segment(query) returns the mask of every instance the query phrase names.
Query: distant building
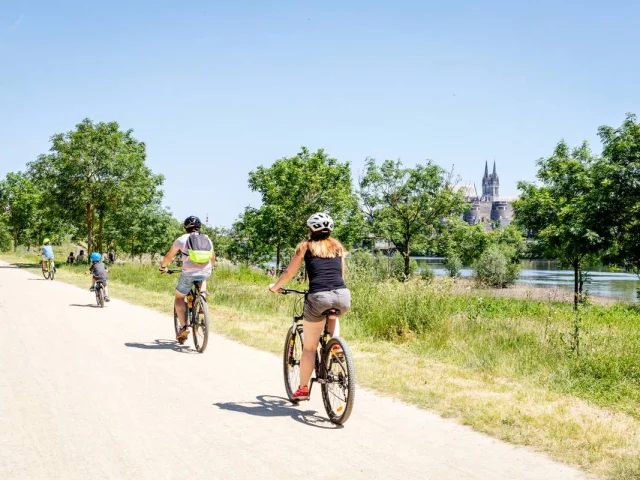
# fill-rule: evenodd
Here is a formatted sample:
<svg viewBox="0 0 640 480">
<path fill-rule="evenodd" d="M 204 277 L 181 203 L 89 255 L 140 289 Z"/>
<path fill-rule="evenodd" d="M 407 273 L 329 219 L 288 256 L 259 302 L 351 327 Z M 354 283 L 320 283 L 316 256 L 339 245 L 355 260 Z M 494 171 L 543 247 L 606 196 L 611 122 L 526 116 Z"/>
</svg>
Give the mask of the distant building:
<svg viewBox="0 0 640 480">
<path fill-rule="evenodd" d="M 516 198 L 500 197 L 499 192 L 499 178 L 496 169 L 496 165 L 494 160 L 493 168 L 493 172 L 489 174 L 487 161 L 485 164 L 485 170 L 482 182 L 482 195 L 478 195 L 475 185 L 459 186 L 458 189 L 464 189 L 466 198 L 471 205 L 470 210 L 464 214 L 463 219 L 468 223 L 472 225 L 479 223 L 487 224 L 487 228 L 491 228 L 491 221 L 495 222 L 501 227 L 508 225 L 513 220 L 513 209 L 512 202 Z"/>
</svg>

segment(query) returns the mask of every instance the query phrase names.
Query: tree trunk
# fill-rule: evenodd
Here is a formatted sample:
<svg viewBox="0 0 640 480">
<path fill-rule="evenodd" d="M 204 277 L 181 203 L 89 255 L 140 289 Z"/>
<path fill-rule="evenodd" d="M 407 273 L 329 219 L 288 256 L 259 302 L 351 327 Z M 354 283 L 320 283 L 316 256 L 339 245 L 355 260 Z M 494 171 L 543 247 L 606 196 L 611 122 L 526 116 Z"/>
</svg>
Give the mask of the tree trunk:
<svg viewBox="0 0 640 480">
<path fill-rule="evenodd" d="M 13 247 L 14 252 L 18 251 L 17 250 L 18 242 L 18 233 L 16 229 L 14 229 L 13 236 L 14 242 Z"/>
<path fill-rule="evenodd" d="M 278 243 L 276 253 L 276 272 L 278 272 L 280 263 L 281 251 L 281 247 L 280 243 Z"/>
<path fill-rule="evenodd" d="M 98 242 L 98 251 L 103 252 L 103 214 L 99 213 L 98 217 L 99 221 Z"/>
<path fill-rule="evenodd" d="M 410 239 L 406 238 L 406 246 L 404 254 L 404 271 L 405 277 L 409 278 L 410 272 Z"/>
<path fill-rule="evenodd" d="M 574 311 L 578 311 L 579 295 L 579 270 L 580 264 L 579 260 L 575 260 L 573 263 L 574 271 Z"/>
<path fill-rule="evenodd" d="M 133 262 L 134 258 L 134 248 L 135 236 L 132 236 L 131 243 L 131 259 Z"/>
<path fill-rule="evenodd" d="M 92 217 L 93 215 L 92 206 L 89 202 L 86 205 L 86 219 L 88 239 L 87 246 L 88 254 L 92 253 L 93 245 Z"/>
</svg>

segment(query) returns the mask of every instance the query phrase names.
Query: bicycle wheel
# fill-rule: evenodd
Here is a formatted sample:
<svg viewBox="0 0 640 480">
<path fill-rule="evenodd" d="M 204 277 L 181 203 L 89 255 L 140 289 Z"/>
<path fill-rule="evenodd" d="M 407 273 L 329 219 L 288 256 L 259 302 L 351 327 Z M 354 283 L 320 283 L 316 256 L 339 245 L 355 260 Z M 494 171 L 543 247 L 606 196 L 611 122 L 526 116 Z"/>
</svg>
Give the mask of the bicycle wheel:
<svg viewBox="0 0 640 480">
<path fill-rule="evenodd" d="M 55 271 L 55 266 L 52 261 L 49 264 L 49 276 L 50 280 L 52 280 L 54 279 Z"/>
<path fill-rule="evenodd" d="M 204 297 L 200 296 L 198 300 L 196 300 L 196 304 L 192 313 L 192 329 L 194 344 L 197 351 L 203 353 L 207 347 L 209 330 L 209 315 L 207 302 Z"/>
<path fill-rule="evenodd" d="M 100 287 L 96 286 L 96 296 L 97 304 L 101 307 L 99 308 L 104 308 L 104 290 L 101 285 Z"/>
<path fill-rule="evenodd" d="M 45 279 L 49 279 L 49 267 L 48 262 L 46 266 L 42 271 L 43 276 Z"/>
<path fill-rule="evenodd" d="M 293 394 L 300 385 L 300 365 L 303 347 L 303 341 L 295 325 L 290 327 L 287 334 L 284 346 L 283 357 L 283 370 L 284 382 L 287 395 L 290 401 L 298 404 L 298 400 L 293 399 Z"/>
<path fill-rule="evenodd" d="M 326 382 L 322 384 L 322 396 L 326 412 L 332 422 L 338 424 L 343 424 L 348 420 L 353 408 L 355 393 L 355 372 L 352 354 L 346 342 L 341 337 L 333 337 L 328 342 L 323 355 L 323 372 Z"/>
</svg>

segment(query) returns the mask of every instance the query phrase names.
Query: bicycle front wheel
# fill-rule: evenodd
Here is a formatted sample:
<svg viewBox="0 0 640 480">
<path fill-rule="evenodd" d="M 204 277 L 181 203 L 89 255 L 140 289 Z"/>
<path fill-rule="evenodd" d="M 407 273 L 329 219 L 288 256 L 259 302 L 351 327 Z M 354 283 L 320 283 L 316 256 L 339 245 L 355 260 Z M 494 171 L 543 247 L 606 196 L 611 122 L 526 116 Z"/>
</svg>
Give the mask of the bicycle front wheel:
<svg viewBox="0 0 640 480">
<path fill-rule="evenodd" d="M 203 353 L 207 347 L 209 330 L 209 315 L 207 301 L 202 297 L 200 297 L 196 304 L 192 314 L 192 322 L 193 338 L 195 347 L 198 352 Z"/>
<path fill-rule="evenodd" d="M 325 381 L 322 385 L 322 396 L 326 412 L 332 422 L 338 424 L 343 424 L 348 420 L 353 408 L 355 393 L 355 371 L 352 354 L 346 342 L 341 337 L 332 337 L 327 344 L 323 356 L 323 372 L 326 376 Z"/>
<path fill-rule="evenodd" d="M 283 360 L 283 372 L 285 388 L 289 400 L 293 403 L 299 403 L 293 398 L 293 394 L 300 385 L 300 365 L 303 347 L 303 341 L 298 332 L 298 328 L 293 324 L 288 331 L 284 345 Z"/>
</svg>

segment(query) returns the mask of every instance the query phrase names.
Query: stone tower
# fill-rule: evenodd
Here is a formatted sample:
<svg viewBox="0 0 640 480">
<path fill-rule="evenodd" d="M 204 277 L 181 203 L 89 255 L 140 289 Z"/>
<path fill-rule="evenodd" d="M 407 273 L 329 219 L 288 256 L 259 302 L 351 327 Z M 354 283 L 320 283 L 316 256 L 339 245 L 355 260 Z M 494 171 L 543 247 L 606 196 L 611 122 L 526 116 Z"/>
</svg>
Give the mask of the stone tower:
<svg viewBox="0 0 640 480">
<path fill-rule="evenodd" d="M 493 173 L 490 175 L 488 172 L 488 164 L 489 163 L 485 162 L 485 171 L 482 182 L 483 189 L 482 200 L 492 202 L 499 199 L 499 178 L 497 174 L 495 161 L 494 160 L 493 169 Z"/>
</svg>

